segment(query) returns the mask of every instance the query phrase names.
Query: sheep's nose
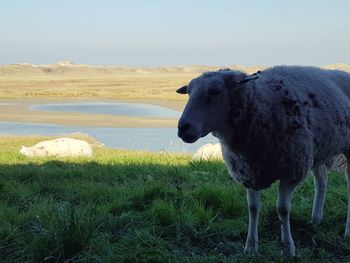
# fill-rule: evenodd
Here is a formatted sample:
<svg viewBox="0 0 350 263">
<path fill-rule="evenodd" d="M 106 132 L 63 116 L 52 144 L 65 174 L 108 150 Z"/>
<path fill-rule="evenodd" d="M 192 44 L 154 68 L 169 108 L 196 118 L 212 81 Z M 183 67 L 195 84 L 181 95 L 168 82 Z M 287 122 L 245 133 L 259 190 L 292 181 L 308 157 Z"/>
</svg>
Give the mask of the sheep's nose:
<svg viewBox="0 0 350 263">
<path fill-rule="evenodd" d="M 191 126 L 188 122 L 181 122 L 180 124 L 179 122 L 178 128 L 179 132 L 183 133 L 187 131 Z"/>
</svg>

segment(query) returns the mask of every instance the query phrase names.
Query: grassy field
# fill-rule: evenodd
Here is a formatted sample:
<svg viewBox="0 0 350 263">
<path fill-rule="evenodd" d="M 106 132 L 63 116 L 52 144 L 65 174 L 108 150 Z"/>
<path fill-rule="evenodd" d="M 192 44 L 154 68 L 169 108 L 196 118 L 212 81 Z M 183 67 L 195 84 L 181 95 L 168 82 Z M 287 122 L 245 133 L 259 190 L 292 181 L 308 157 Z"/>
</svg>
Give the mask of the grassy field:
<svg viewBox="0 0 350 263">
<path fill-rule="evenodd" d="M 9 76 L 1 77 L 0 82 L 0 98 L 6 98 L 6 99 L 23 97 L 30 98 L 93 98 L 108 99 L 131 100 L 135 99 L 152 100 L 186 100 L 174 92 L 176 89 L 193 78 L 196 74 L 154 74 L 124 73 L 126 74 L 106 75 L 88 75 L 58 76 L 60 75 L 47 76 Z"/>
<path fill-rule="evenodd" d="M 90 98 L 128 100 L 185 101 L 187 97 L 176 94 L 175 90 L 182 85 L 186 84 L 193 78 L 206 71 L 218 70 L 221 66 L 188 66 L 145 68 L 119 67 L 103 67 L 87 65 L 76 65 L 69 62 L 47 65 L 16 64 L 8 65 L 0 65 L 0 98 L 4 99 L 23 98 Z M 267 66 L 244 67 L 246 66 L 231 65 L 230 69 L 241 70 L 250 74 L 263 69 Z M 350 71 L 350 65 L 337 63 L 339 64 L 327 65 L 325 68 Z"/>
<path fill-rule="evenodd" d="M 191 162 L 188 155 L 170 155 L 164 152 L 156 154 L 114 150 L 96 147 L 93 159 L 28 159 L 18 153 L 21 144 L 31 144 L 43 139 L 35 137 L 0 137 L 0 262 L 7 262 L 275 262 L 283 262 L 280 256 L 279 223 L 275 210 L 276 186 L 262 193 L 262 211 L 260 219 L 260 255 L 248 257 L 242 254 L 247 230 L 247 213 L 244 189 L 230 180 L 222 162 Z M 313 192 L 312 177 L 298 189 L 293 200 L 291 219 L 293 235 L 296 243 L 298 256 L 294 262 L 350 262 L 350 241 L 343 238 L 347 202 L 345 180 L 342 175 L 331 173 L 323 223 L 316 228 L 309 223 Z"/>
<path fill-rule="evenodd" d="M 174 92 L 176 89 L 190 80 L 201 72 L 201 68 L 197 69 L 184 70 L 176 68 L 171 68 L 167 69 L 161 68 L 139 69 L 135 68 L 111 67 L 102 67 L 67 65 L 63 66 L 59 65 L 40 66 L 24 65 L 0 65 L 0 98 L 64 98 L 91 98 L 129 100 L 186 100 Z"/>
</svg>

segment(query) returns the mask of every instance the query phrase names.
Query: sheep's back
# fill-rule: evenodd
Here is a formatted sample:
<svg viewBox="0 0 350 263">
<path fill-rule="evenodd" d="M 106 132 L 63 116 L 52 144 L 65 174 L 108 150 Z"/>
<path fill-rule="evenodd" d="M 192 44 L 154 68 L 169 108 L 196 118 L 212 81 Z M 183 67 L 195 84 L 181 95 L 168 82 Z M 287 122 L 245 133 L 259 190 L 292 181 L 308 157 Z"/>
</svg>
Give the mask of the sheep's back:
<svg viewBox="0 0 350 263">
<path fill-rule="evenodd" d="M 313 147 L 314 163 L 320 163 L 330 159 L 335 155 L 342 152 L 347 151 L 350 147 L 350 74 L 341 71 L 325 70 L 309 67 L 301 67 L 281 68 L 276 67 L 275 74 L 271 74 L 275 78 L 280 76 L 283 77 L 281 73 L 285 73 L 283 80 L 285 90 L 288 90 L 288 94 L 283 94 L 281 98 L 282 106 L 278 109 L 284 111 L 285 118 L 290 120 L 289 127 L 285 127 L 288 132 L 298 134 L 297 129 L 302 134 L 310 134 L 310 139 L 309 146 Z M 300 139 L 300 143 L 305 143 L 304 140 Z M 294 105 L 289 101 L 295 101 Z M 298 110 L 294 109 L 298 106 Z"/>
<path fill-rule="evenodd" d="M 272 68 L 260 73 L 256 81 L 249 83 L 246 88 L 250 89 L 250 103 L 247 107 L 247 114 L 249 118 L 242 133 L 238 138 L 238 147 L 232 145 L 233 152 L 238 156 L 236 162 L 243 161 L 242 167 L 248 167 L 250 173 L 254 173 L 255 186 L 249 186 L 256 189 L 268 187 L 274 180 L 283 178 L 296 182 L 302 180 L 306 175 L 308 170 L 318 164 L 326 161 L 338 154 L 350 149 L 350 101 L 343 89 L 347 87 L 347 77 L 341 76 L 340 78 L 330 71 L 309 67 L 281 67 Z M 242 168 L 241 174 L 245 177 L 246 172 Z"/>
</svg>

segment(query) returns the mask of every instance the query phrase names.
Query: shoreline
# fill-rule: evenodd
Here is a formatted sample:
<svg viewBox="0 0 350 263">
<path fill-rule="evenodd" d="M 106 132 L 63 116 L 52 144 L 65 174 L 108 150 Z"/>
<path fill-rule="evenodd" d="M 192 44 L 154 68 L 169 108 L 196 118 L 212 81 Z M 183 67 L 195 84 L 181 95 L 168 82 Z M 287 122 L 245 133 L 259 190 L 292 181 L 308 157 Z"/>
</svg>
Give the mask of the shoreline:
<svg viewBox="0 0 350 263">
<path fill-rule="evenodd" d="M 96 99 L 88 98 L 44 98 L 18 98 L 16 99 L 0 99 L 0 121 L 7 121 L 29 123 L 54 124 L 77 126 L 83 126 L 88 127 L 92 126 L 97 127 L 128 127 L 133 128 L 137 127 L 144 128 L 170 128 L 177 127 L 177 119 L 158 118 L 136 117 L 132 117 L 116 115 L 79 113 L 61 112 L 51 112 L 30 110 L 29 107 L 34 104 L 59 103 L 65 103 L 81 101 L 121 102 L 146 103 L 164 107 L 175 110 L 182 111 L 186 101 L 149 100 L 136 99 L 130 100 L 121 100 L 97 98 Z"/>
</svg>

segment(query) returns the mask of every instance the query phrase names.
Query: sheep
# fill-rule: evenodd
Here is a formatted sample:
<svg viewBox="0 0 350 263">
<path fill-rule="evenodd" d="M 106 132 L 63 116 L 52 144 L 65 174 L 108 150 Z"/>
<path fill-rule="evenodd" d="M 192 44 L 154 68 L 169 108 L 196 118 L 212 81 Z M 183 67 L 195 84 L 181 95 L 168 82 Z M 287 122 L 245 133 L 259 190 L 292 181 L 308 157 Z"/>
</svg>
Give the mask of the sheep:
<svg viewBox="0 0 350 263">
<path fill-rule="evenodd" d="M 193 160 L 197 161 L 201 161 L 206 160 L 204 161 L 215 160 L 222 160 L 222 152 L 220 143 L 214 143 L 216 144 L 209 143 L 202 146 L 193 154 L 192 159 Z M 340 154 L 341 155 L 338 155 L 333 158 L 329 162 L 325 163 L 325 165 L 327 169 L 326 170 L 334 171 L 335 172 L 342 173 L 347 170 L 346 169 L 346 158 L 344 155 Z"/>
<path fill-rule="evenodd" d="M 236 181 L 244 185 L 247 190 L 247 198 L 249 217 L 248 232 L 244 252 L 249 253 L 258 253 L 258 220 L 260 205 L 260 191 L 271 186 L 275 181 L 279 180 L 279 188 L 276 206 L 281 225 L 282 254 L 286 256 L 295 256 L 295 245 L 292 237 L 289 218 L 293 193 L 296 187 L 303 182 L 310 168 L 314 173 L 315 193 L 311 218 L 311 223 L 318 224 L 322 221 L 327 179 L 325 164 L 339 154 L 344 154 L 349 165 L 350 157 L 350 74 L 340 71 L 298 66 L 276 66 L 251 75 L 238 71 L 225 70 L 204 73 L 176 91 L 181 94 L 189 94 L 189 98 L 178 124 L 178 135 L 185 143 L 192 143 L 210 133 L 217 137 L 221 143 L 224 160 L 229 173 Z M 345 237 L 350 237 L 350 203 L 349 201 L 345 233 Z M 347 164 L 348 195 L 350 197 L 350 168 Z"/>
<path fill-rule="evenodd" d="M 220 143 L 212 144 L 213 143 L 209 143 L 202 146 L 196 151 L 192 157 L 193 160 L 217 160 L 222 159 L 222 156 L 221 147 Z"/>
<path fill-rule="evenodd" d="M 38 143 L 31 147 L 22 146 L 20 152 L 24 155 L 30 157 L 39 157 L 50 156 L 59 157 L 78 156 L 82 156 L 91 157 L 93 153 L 91 145 L 85 141 L 76 139 L 68 138 L 58 138 L 53 140 L 48 140 Z"/>
</svg>

